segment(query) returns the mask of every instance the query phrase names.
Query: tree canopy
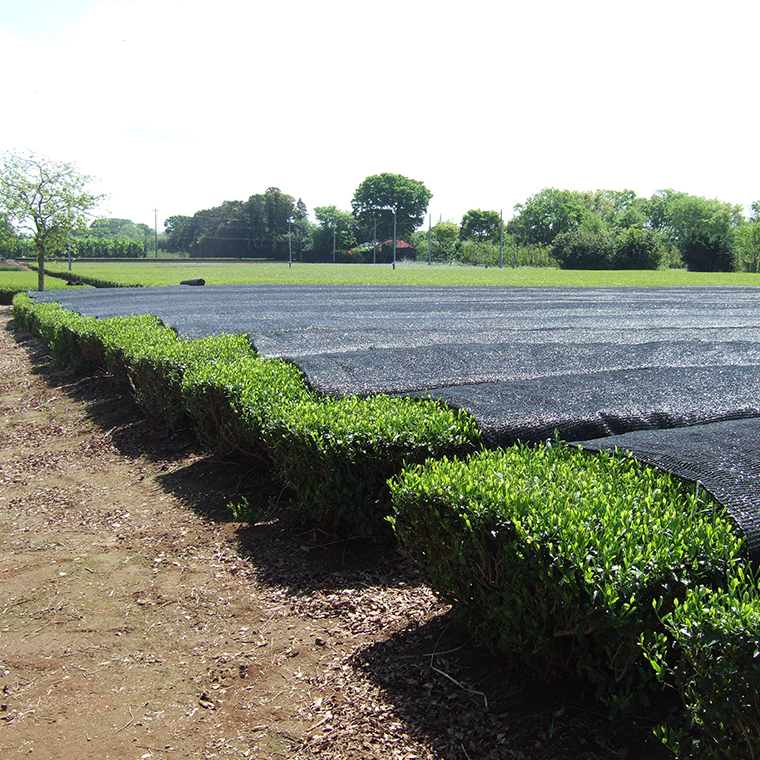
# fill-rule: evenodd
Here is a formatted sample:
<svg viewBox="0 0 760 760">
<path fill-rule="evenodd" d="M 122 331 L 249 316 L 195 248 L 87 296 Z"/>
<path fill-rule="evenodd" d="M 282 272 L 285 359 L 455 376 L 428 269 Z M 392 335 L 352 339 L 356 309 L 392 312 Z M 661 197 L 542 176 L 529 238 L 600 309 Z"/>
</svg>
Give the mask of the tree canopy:
<svg viewBox="0 0 760 760">
<path fill-rule="evenodd" d="M 377 220 L 378 237 L 383 238 L 391 237 L 393 230 L 393 215 L 390 209 L 395 210 L 398 237 L 410 238 L 413 232 L 423 223 L 432 194 L 422 182 L 398 174 L 382 173 L 367 177 L 356 190 L 352 202 L 352 209 L 357 220 L 365 229 L 367 236 L 372 228 L 374 220 Z"/>
<path fill-rule="evenodd" d="M 219 206 L 198 211 L 192 217 L 179 215 L 169 217 L 165 222 L 169 250 L 187 252 L 194 256 L 215 257 L 285 257 L 287 252 L 288 219 L 292 218 L 298 222 L 306 218 L 307 212 L 305 204 L 275 187 L 269 187 L 264 193 L 250 196 L 247 201 L 225 201 Z"/>
<path fill-rule="evenodd" d="M 51 159 L 32 152 L 21 155 L 9 152 L 2 155 L 2 169 L 0 175 L 0 210 L 17 232 L 28 232 L 37 251 L 38 265 L 38 290 L 44 290 L 44 270 L 46 254 L 65 247 L 68 235 L 74 230 L 84 228 L 87 219 L 103 198 L 86 189 L 92 178 L 79 172 L 74 164 L 57 162 Z"/>
<path fill-rule="evenodd" d="M 462 240 L 467 240 L 472 239 L 478 242 L 498 242 L 502 229 L 502 222 L 500 212 L 492 211 L 485 211 L 478 209 L 471 209 L 465 213 L 462 219 L 460 230 L 460 236 Z"/>
</svg>

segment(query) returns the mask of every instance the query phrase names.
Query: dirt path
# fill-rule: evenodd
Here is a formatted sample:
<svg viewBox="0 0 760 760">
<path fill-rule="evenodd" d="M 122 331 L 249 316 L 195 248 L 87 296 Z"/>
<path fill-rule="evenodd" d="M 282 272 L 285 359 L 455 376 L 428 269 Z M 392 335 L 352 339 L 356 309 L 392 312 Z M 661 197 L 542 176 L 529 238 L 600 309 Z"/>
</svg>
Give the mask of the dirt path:
<svg viewBox="0 0 760 760">
<path fill-rule="evenodd" d="M 196 449 L 193 438 L 154 428 L 106 375 L 80 377 L 57 369 L 37 342 L 14 328 L 10 307 L 0 310 L 0 756 L 51 758 L 296 758 L 520 758 L 667 757 L 642 727 L 609 723 L 575 685 L 535 686 L 520 672 L 483 655 L 461 640 L 448 612 L 393 550 L 353 542 L 314 547 L 281 515 L 251 527 L 233 521 L 226 503 L 243 496 L 262 510 L 276 494 L 263 470 L 248 463 L 215 461 Z"/>
</svg>

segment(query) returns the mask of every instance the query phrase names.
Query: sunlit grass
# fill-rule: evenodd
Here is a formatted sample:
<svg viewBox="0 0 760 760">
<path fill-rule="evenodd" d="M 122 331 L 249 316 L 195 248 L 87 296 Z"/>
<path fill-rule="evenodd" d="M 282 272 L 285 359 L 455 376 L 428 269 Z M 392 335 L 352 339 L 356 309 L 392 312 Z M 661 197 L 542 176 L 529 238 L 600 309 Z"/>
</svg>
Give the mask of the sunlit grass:
<svg viewBox="0 0 760 760">
<path fill-rule="evenodd" d="M 330 264 L 276 263 L 240 263 L 174 262 L 139 260 L 132 263 L 100 263 L 74 262 L 71 273 L 76 277 L 90 277 L 130 286 L 149 286 L 178 284 L 183 280 L 203 278 L 207 285 L 249 283 L 358 284 L 449 285 L 586 287 L 722 285 L 760 285 L 760 274 L 740 273 L 693 273 L 682 270 L 630 271 L 586 271 L 539 268 L 496 268 L 398 263 L 395 271 L 390 265 Z M 51 263 L 46 269 L 50 273 L 69 271 L 67 265 Z"/>
<path fill-rule="evenodd" d="M 17 269 L 9 269 L 3 268 L 0 272 L 0 290 L 16 290 L 20 292 L 28 290 L 37 290 L 38 284 L 38 273 L 35 271 L 29 271 Z M 67 282 L 53 277 L 45 277 L 45 289 L 58 289 L 67 287 Z"/>
</svg>

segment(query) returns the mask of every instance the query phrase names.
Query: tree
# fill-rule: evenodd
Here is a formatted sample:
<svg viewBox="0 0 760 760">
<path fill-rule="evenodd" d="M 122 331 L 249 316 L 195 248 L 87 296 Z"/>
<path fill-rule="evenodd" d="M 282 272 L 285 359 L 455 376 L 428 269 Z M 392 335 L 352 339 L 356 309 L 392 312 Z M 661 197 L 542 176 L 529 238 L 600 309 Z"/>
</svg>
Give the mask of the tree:
<svg viewBox="0 0 760 760">
<path fill-rule="evenodd" d="M 479 243 L 490 242 L 494 243 L 499 242 L 502 223 L 500 214 L 495 211 L 485 211 L 478 209 L 473 209 L 466 212 L 463 216 L 460 231 L 460 236 L 462 240 L 466 240 L 473 239 Z"/>
<path fill-rule="evenodd" d="M 314 232 L 314 251 L 325 258 L 333 251 L 333 235 L 335 235 L 335 246 L 337 250 L 348 250 L 355 246 L 357 242 L 355 231 L 356 220 L 351 212 L 339 210 L 335 205 L 314 208 L 314 213 L 319 226 Z"/>
<path fill-rule="evenodd" d="M 736 232 L 737 262 L 737 266 L 740 270 L 755 273 L 760 272 L 760 219 L 753 219 L 753 220 L 739 227 Z"/>
<path fill-rule="evenodd" d="M 574 231 L 579 227 L 585 216 L 589 213 L 588 201 L 581 192 L 546 188 L 528 199 L 524 204 L 517 204 L 514 208 L 518 215 L 509 222 L 507 231 L 517 235 L 521 244 L 551 244 L 559 233 Z"/>
<path fill-rule="evenodd" d="M 678 250 L 685 265 L 691 271 L 730 271 L 735 268 L 735 238 L 737 230 L 744 220 L 741 207 L 735 205 L 671 190 L 656 192 L 650 201 L 649 218 L 651 228 L 660 230 L 667 240 Z"/>
<path fill-rule="evenodd" d="M 397 174 L 384 173 L 367 177 L 355 191 L 352 203 L 353 214 L 368 234 L 372 230 L 373 220 L 377 219 L 378 236 L 382 239 L 391 237 L 393 230 L 393 214 L 389 209 L 395 209 L 397 236 L 411 238 L 411 233 L 423 223 L 432 194 L 422 182 Z"/>
<path fill-rule="evenodd" d="M 606 270 L 612 268 L 612 260 L 615 249 L 615 241 L 614 234 L 609 231 L 594 231 L 584 228 L 580 228 L 560 233 L 555 236 L 552 245 L 552 255 L 563 269 Z"/>
<path fill-rule="evenodd" d="M 86 189 L 91 177 L 80 173 L 73 164 L 57 162 L 32 152 L 22 156 L 11 152 L 3 154 L 0 178 L 0 209 L 17 231 L 27 230 L 37 251 L 38 267 L 38 290 L 44 291 L 44 267 L 47 253 L 64 248 L 69 233 L 76 229 L 84 228 L 88 216 L 102 200 L 102 196 L 94 195 Z"/>
</svg>

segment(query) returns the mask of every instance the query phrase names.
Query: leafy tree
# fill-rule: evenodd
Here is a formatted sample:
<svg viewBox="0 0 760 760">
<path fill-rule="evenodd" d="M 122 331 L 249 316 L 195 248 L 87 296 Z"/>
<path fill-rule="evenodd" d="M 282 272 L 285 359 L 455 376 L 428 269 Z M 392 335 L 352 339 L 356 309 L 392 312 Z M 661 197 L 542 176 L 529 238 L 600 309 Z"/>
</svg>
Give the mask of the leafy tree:
<svg viewBox="0 0 760 760">
<path fill-rule="evenodd" d="M 351 212 L 339 210 L 335 205 L 314 207 L 314 213 L 318 223 L 318 227 L 314 232 L 313 250 L 325 258 L 332 252 L 333 240 L 333 231 L 335 231 L 335 245 L 337 250 L 346 251 L 357 245 L 356 230 L 356 220 Z"/>
<path fill-rule="evenodd" d="M 669 242 L 678 250 L 685 265 L 691 271 L 731 271 L 735 266 L 735 241 L 736 231 L 743 221 L 742 209 L 738 206 L 713 199 L 690 195 L 668 189 L 655 193 L 650 201 L 649 215 L 651 228 L 660 230 Z"/>
<path fill-rule="evenodd" d="M 438 258 L 447 259 L 453 258 L 456 254 L 460 231 L 459 225 L 454 222 L 448 221 L 440 221 L 432 227 L 433 243 L 437 245 Z"/>
<path fill-rule="evenodd" d="M 499 241 L 502 224 L 501 217 L 499 213 L 495 211 L 485 211 L 477 209 L 473 209 L 466 212 L 463 216 L 460 231 L 460 236 L 462 240 L 474 240 L 481 243 L 488 242 L 495 243 Z"/>
<path fill-rule="evenodd" d="M 381 239 L 391 237 L 393 230 L 393 214 L 388 209 L 394 209 L 396 213 L 397 236 L 408 239 L 415 229 L 423 223 L 432 194 L 422 182 L 397 174 L 383 173 L 367 177 L 358 187 L 352 200 L 353 213 L 360 224 L 364 226 L 365 234 L 372 230 L 373 220 L 377 219 L 378 235 Z"/>
<path fill-rule="evenodd" d="M 167 237 L 167 249 L 172 252 L 186 252 L 190 250 L 190 246 L 194 240 L 193 231 L 194 233 L 193 217 L 181 215 L 174 215 L 165 220 L 164 227 L 165 233 Z"/>
<path fill-rule="evenodd" d="M 557 235 L 577 229 L 588 212 L 588 199 L 580 192 L 547 188 L 530 197 L 524 204 L 516 204 L 515 209 L 517 216 L 511 220 L 507 226 L 508 233 L 517 234 L 520 244 L 551 244 Z"/>
<path fill-rule="evenodd" d="M 10 222 L 5 214 L 0 214 L 0 251 L 6 254 L 15 255 L 19 241 Z"/>
<path fill-rule="evenodd" d="M 615 235 L 609 231 L 594 231 L 584 228 L 580 228 L 560 233 L 555 236 L 552 245 L 552 255 L 557 261 L 562 269 L 578 269 L 603 270 L 612 268 L 612 261 L 615 248 Z"/>
<path fill-rule="evenodd" d="M 612 256 L 612 266 L 616 269 L 645 269 L 650 270 L 657 269 L 662 259 L 663 249 L 661 236 L 654 231 L 632 226 L 618 232 Z"/>
<path fill-rule="evenodd" d="M 294 198 L 271 186 L 262 194 L 251 195 L 247 201 L 226 201 L 219 206 L 198 211 L 192 217 L 182 216 L 170 217 L 165 223 L 169 250 L 186 251 L 194 255 L 229 256 L 248 256 L 257 255 L 270 256 L 283 255 L 287 250 L 288 218 L 297 218 L 298 209 Z M 306 207 L 303 203 L 300 213 L 306 214 Z"/>
<path fill-rule="evenodd" d="M 154 235 L 154 230 L 146 224 L 140 223 L 135 223 L 128 219 L 112 218 L 101 218 L 93 221 L 90 225 L 86 232 L 87 236 L 100 239 L 144 241 L 149 236 Z"/>
<path fill-rule="evenodd" d="M 737 267 L 743 271 L 752 272 L 756 273 L 760 271 L 760 219 L 753 216 L 751 221 L 739 227 L 736 232 Z"/>
<path fill-rule="evenodd" d="M 0 177 L 0 209 L 17 231 L 27 230 L 37 251 L 38 267 L 38 290 L 44 291 L 44 272 L 45 260 L 48 253 L 63 248 L 70 232 L 84 227 L 87 218 L 103 198 L 88 191 L 87 186 L 91 180 L 89 176 L 81 174 L 73 164 L 57 162 L 32 152 L 23 155 L 3 153 Z"/>
</svg>

